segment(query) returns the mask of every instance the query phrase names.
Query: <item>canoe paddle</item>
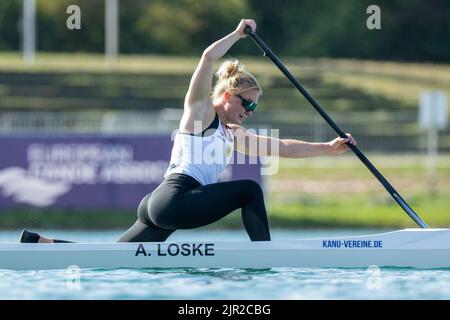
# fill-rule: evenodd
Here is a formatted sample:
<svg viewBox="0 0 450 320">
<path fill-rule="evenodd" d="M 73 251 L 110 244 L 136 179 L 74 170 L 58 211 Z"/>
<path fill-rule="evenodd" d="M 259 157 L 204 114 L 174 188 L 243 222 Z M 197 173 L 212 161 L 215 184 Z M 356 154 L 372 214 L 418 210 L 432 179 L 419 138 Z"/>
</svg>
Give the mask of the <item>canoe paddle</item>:
<svg viewBox="0 0 450 320">
<path fill-rule="evenodd" d="M 253 33 L 251 28 L 248 26 L 244 28 L 244 30 L 260 48 L 263 52 L 263 56 L 268 56 L 272 61 L 300 92 L 341 138 L 348 138 L 344 132 L 331 118 L 320 105 L 308 92 L 300 83 L 286 68 L 283 64 L 272 51 L 256 33 Z M 379 181 L 393 198 L 408 215 L 422 228 L 428 228 L 427 224 L 421 219 L 383 176 L 360 150 L 357 146 L 347 143 L 348 146 L 354 153 L 364 164 Z"/>
</svg>

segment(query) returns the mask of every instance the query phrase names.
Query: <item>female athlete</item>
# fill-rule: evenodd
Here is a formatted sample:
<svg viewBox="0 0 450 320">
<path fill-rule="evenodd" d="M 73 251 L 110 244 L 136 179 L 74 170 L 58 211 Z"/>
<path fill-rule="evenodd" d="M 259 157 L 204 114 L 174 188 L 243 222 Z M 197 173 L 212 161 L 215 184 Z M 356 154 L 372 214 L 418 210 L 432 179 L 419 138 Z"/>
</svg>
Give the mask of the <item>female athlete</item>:
<svg viewBox="0 0 450 320">
<path fill-rule="evenodd" d="M 138 208 L 138 220 L 119 238 L 120 242 L 164 242 L 176 229 L 190 229 L 205 226 L 219 220 L 237 209 L 241 209 L 242 220 L 249 237 L 253 241 L 267 241 L 271 239 L 262 189 L 254 180 L 241 180 L 225 182 L 217 182 L 220 174 L 229 163 L 235 150 L 245 154 L 261 156 L 265 155 L 293 158 L 340 154 L 348 150 L 347 143 L 355 145 L 355 141 L 349 133 L 345 139 L 339 137 L 327 143 L 312 143 L 290 139 L 280 139 L 257 135 L 242 127 L 243 121 L 254 113 L 263 90 L 254 76 L 246 71 L 237 60 L 228 60 L 222 63 L 217 73 L 217 81 L 212 89 L 214 65 L 238 40 L 245 37 L 244 28 L 249 25 L 255 33 L 256 23 L 252 20 L 244 18 L 233 32 L 209 46 L 203 53 L 190 82 L 184 103 L 184 110 L 174 142 L 170 163 L 163 182 L 151 193 L 143 198 Z M 24 230 L 21 236 L 21 242 L 65 242 L 67 241 L 49 239 Z"/>
</svg>

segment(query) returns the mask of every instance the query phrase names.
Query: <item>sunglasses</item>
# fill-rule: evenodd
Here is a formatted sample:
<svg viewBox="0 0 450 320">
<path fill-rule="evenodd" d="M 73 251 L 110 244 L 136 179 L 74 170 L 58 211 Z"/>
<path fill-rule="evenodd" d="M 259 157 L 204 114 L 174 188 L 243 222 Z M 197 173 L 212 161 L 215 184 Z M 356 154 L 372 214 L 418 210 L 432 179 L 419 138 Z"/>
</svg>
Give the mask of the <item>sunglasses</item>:
<svg viewBox="0 0 450 320">
<path fill-rule="evenodd" d="M 237 97 L 241 100 L 242 106 L 246 111 L 254 111 L 256 109 L 257 105 L 258 104 L 252 101 L 253 100 L 243 98 L 241 95 L 236 95 L 236 97 Z"/>
</svg>

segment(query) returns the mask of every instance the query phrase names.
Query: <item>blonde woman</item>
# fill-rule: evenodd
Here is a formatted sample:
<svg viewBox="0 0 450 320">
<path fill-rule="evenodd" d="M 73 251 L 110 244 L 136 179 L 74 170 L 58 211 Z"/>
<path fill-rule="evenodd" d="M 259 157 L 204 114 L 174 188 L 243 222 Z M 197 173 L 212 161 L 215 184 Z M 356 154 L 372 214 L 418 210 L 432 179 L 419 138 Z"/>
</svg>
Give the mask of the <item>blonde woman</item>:
<svg viewBox="0 0 450 320">
<path fill-rule="evenodd" d="M 229 163 L 235 150 L 242 153 L 255 155 L 273 155 L 271 146 L 280 153 L 274 156 L 294 158 L 339 154 L 348 150 L 346 143 L 356 144 L 350 134 L 346 139 L 338 138 L 326 143 L 312 143 L 289 139 L 280 140 L 265 136 L 259 136 L 245 130 L 241 125 L 255 110 L 262 92 L 257 80 L 236 60 L 224 61 L 217 72 L 218 79 L 212 91 L 214 64 L 240 39 L 245 37 L 244 28 L 249 25 L 254 32 L 256 28 L 255 20 L 243 19 L 233 32 L 209 46 L 203 53 L 191 80 L 184 104 L 184 111 L 174 143 L 169 167 L 165 175 L 165 180 L 150 194 L 141 201 L 138 210 L 138 220 L 122 236 L 118 241 L 135 242 L 164 242 L 176 229 L 190 229 L 204 226 L 219 220 L 235 210 L 241 209 L 242 220 L 251 241 L 267 241 L 271 239 L 262 189 L 254 180 L 241 180 L 217 183 L 220 174 Z M 41 237 L 37 234 L 24 231 L 21 238 L 21 242 L 64 242 Z M 246 143 L 249 139 L 257 141 L 256 145 L 268 145 L 263 154 L 261 150 L 251 150 Z M 215 152 L 209 152 L 212 145 Z"/>
</svg>

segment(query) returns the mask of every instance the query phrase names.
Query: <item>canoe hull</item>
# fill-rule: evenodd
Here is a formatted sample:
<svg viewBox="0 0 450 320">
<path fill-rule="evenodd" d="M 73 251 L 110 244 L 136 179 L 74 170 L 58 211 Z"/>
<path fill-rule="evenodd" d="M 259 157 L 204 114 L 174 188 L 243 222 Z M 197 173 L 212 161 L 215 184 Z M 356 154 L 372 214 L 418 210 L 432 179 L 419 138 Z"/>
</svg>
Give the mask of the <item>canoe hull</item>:
<svg viewBox="0 0 450 320">
<path fill-rule="evenodd" d="M 34 244 L 0 243 L 0 269 L 21 270 L 36 270 L 78 268 L 99 268 L 103 269 L 126 268 L 270 268 L 283 267 L 306 268 L 364 268 L 374 265 L 381 267 L 450 268 L 450 229 L 407 229 L 387 233 L 362 236 L 323 238 L 264 242 L 221 242 L 133 243 L 84 243 Z"/>
</svg>

